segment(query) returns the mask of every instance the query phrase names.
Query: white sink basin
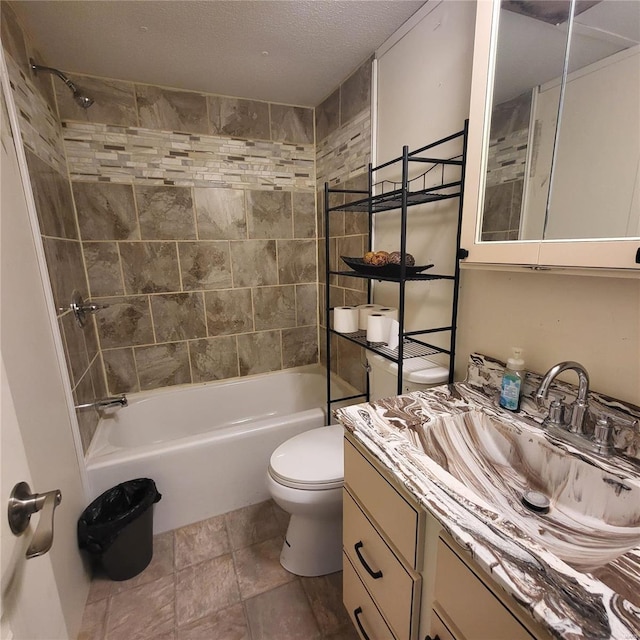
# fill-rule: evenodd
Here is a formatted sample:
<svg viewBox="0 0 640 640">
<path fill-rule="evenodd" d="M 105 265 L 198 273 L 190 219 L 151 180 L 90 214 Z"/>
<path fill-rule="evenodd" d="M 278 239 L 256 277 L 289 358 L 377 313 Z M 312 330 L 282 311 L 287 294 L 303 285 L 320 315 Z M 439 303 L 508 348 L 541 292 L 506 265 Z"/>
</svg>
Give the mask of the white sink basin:
<svg viewBox="0 0 640 640">
<path fill-rule="evenodd" d="M 543 434 L 519 423 L 514 424 L 477 410 L 465 413 L 442 416 L 410 429 L 413 433 L 410 439 L 451 476 L 477 495 L 480 500 L 491 505 L 533 539 L 571 566 L 582 571 L 594 570 L 640 544 L 640 480 L 617 477 L 578 457 L 570 454 L 548 442 Z M 522 498 L 528 490 L 534 490 L 549 498 L 550 505 L 548 513 L 538 513 L 523 505 Z"/>
</svg>

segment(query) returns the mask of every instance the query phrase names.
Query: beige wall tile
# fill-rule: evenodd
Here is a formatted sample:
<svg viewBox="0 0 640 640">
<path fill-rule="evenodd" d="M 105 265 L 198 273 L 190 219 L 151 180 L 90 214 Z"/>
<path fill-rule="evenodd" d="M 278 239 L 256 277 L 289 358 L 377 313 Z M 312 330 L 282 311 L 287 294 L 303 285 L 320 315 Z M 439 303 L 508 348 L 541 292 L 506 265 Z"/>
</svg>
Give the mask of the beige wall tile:
<svg viewBox="0 0 640 640">
<path fill-rule="evenodd" d="M 316 256 L 317 254 L 315 240 L 277 240 L 277 247 L 279 278 L 279 284 L 291 284 L 317 282 Z"/>
<path fill-rule="evenodd" d="M 270 140 L 269 117 L 269 104 L 264 102 L 218 96 L 208 96 L 209 113 L 211 133 L 249 139 L 259 139 Z"/>
<path fill-rule="evenodd" d="M 317 325 L 318 286 L 315 284 L 308 284 L 296 285 L 295 289 L 296 297 L 296 322 L 297 326 Z"/>
<path fill-rule="evenodd" d="M 205 292 L 205 301 L 208 333 L 209 337 L 248 332 L 254 330 L 252 314 L 251 289 L 236 289 Z"/>
<path fill-rule="evenodd" d="M 240 375 L 242 376 L 279 370 L 282 368 L 281 357 L 281 338 L 280 331 L 266 331 L 264 332 L 238 335 L 238 348 L 240 371 Z"/>
<path fill-rule="evenodd" d="M 341 103 L 340 107 L 341 115 L 341 125 L 347 123 L 362 111 L 370 107 L 371 95 L 371 60 L 368 60 L 353 74 L 341 85 Z"/>
<path fill-rule="evenodd" d="M 255 330 L 260 331 L 268 329 L 276 329 L 296 326 L 295 290 L 293 286 L 276 286 L 274 287 L 259 287 L 252 290 Z"/>
<path fill-rule="evenodd" d="M 74 182 L 72 186 L 78 217 L 81 236 L 83 240 L 137 240 L 141 238 L 139 231 L 132 186 L 112 183 Z"/>
<path fill-rule="evenodd" d="M 89 358 L 87 352 L 83 329 L 77 324 L 74 316 L 70 311 L 60 317 L 60 327 L 63 334 L 71 377 L 72 383 L 75 386 L 85 374 L 89 366 Z"/>
<path fill-rule="evenodd" d="M 231 264 L 229 243 L 225 241 L 213 242 L 202 241 L 198 242 L 179 242 L 178 247 L 183 290 L 202 289 L 209 290 L 230 288 L 232 284 Z"/>
<path fill-rule="evenodd" d="M 224 336 L 190 341 L 189 345 L 192 377 L 194 383 L 235 377 L 239 376 L 237 346 L 235 336 Z"/>
<path fill-rule="evenodd" d="M 84 109 L 75 102 L 72 94 L 62 82 L 55 83 L 55 92 L 61 121 L 72 120 L 87 122 L 130 126 L 137 127 L 138 123 L 133 84 L 126 82 L 102 79 L 72 74 L 67 74 L 68 78 L 74 82 L 82 94 L 89 96 L 94 100 L 94 104 L 88 109 Z"/>
<path fill-rule="evenodd" d="M 122 263 L 126 294 L 170 292 L 180 290 L 180 282 L 176 242 L 138 242 L 134 243 L 122 242 L 119 246 Z"/>
<path fill-rule="evenodd" d="M 208 132 L 206 96 L 197 93 L 172 90 L 146 85 L 135 85 L 136 98 L 141 127 L 165 130 L 207 134 Z"/>
<path fill-rule="evenodd" d="M 151 308 L 156 340 L 158 342 L 165 342 L 206 337 L 204 298 L 202 291 L 193 293 L 181 293 L 150 296 Z"/>
<path fill-rule="evenodd" d="M 245 191 L 237 189 L 211 188 L 198 188 L 193 189 L 199 239 L 221 240 L 226 239 L 245 239 L 247 235 L 245 208 Z"/>
<path fill-rule="evenodd" d="M 139 387 L 134 356 L 132 348 L 122 348 L 120 349 L 107 349 L 102 352 L 107 381 L 108 390 L 110 394 L 127 393 L 140 391 Z"/>
<path fill-rule="evenodd" d="M 316 324 L 308 327 L 301 327 L 282 330 L 282 350 L 283 368 L 296 367 L 310 364 L 314 364 L 318 362 L 318 330 Z"/>
<path fill-rule="evenodd" d="M 146 390 L 187 383 L 191 382 L 188 351 L 186 342 L 178 342 L 151 346 L 135 347 L 134 352 L 141 390 Z"/>
<path fill-rule="evenodd" d="M 43 235 L 61 238 L 78 239 L 78 234 L 69 180 L 26 148 L 25 153 L 28 165 L 29 175 L 40 226 L 40 230 Z"/>
<path fill-rule="evenodd" d="M 293 234 L 291 192 L 287 191 L 249 191 L 246 196 L 248 233 L 250 238 L 257 239 L 291 238 Z"/>
<path fill-rule="evenodd" d="M 48 272 L 50 276 L 55 306 L 57 310 L 69 308 L 74 290 L 79 291 L 85 300 L 89 298 L 80 242 L 73 240 L 65 240 L 54 238 L 43 238 L 43 242 Z"/>
<path fill-rule="evenodd" d="M 230 245 L 233 280 L 235 287 L 274 285 L 278 283 L 278 276 L 276 258 L 276 242 L 272 240 L 252 240 L 250 241 L 231 241 Z"/>
<path fill-rule="evenodd" d="M 340 88 L 338 88 L 319 105 L 315 109 L 316 138 L 318 142 L 325 139 L 331 133 L 340 126 L 339 112 L 340 106 Z"/>
<path fill-rule="evenodd" d="M 137 205 L 141 236 L 143 240 L 192 240 L 196 238 L 192 192 L 190 188 L 183 187 L 161 186 L 135 186 L 135 194 Z"/>
<path fill-rule="evenodd" d="M 2 44 L 6 51 L 19 65 L 21 69 L 25 74 L 29 74 L 29 65 L 28 54 L 24 35 L 13 10 L 7 1 L 0 2 L 1 16 L 0 24 Z"/>
<path fill-rule="evenodd" d="M 116 242 L 83 242 L 82 247 L 89 283 L 90 297 L 99 297 L 124 295 L 124 286 L 118 248 Z"/>
<path fill-rule="evenodd" d="M 294 238 L 315 238 L 316 232 L 316 218 L 315 197 L 314 193 L 294 192 L 292 194 L 293 219 L 294 225 Z"/>
<path fill-rule="evenodd" d="M 105 349 L 154 343 L 154 337 L 148 296 L 128 296 L 101 300 L 107 307 L 101 310 L 96 319 L 101 348 Z"/>
<path fill-rule="evenodd" d="M 270 108 L 271 112 L 271 134 L 272 140 L 296 144 L 314 143 L 313 113 L 313 109 L 275 104 L 272 104 Z"/>
</svg>

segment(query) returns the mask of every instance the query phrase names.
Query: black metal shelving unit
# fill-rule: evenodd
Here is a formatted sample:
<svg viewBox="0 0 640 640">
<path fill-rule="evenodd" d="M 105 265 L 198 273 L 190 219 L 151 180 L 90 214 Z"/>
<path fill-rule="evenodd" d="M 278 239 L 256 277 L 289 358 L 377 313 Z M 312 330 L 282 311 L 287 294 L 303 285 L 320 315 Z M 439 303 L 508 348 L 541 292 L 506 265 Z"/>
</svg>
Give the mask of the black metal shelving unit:
<svg viewBox="0 0 640 640">
<path fill-rule="evenodd" d="M 325 182 L 324 195 L 325 247 L 325 312 L 327 363 L 327 418 L 330 422 L 331 408 L 336 403 L 361 398 L 369 401 L 369 384 L 368 377 L 365 393 L 353 396 L 332 398 L 331 379 L 331 335 L 337 335 L 397 363 L 397 394 L 402 393 L 403 361 L 408 358 L 446 354 L 449 358 L 449 382 L 453 382 L 459 283 L 460 273 L 459 260 L 465 257 L 467 252 L 460 247 L 462 213 L 467 144 L 468 121 L 464 121 L 464 129 L 411 152 L 405 145 L 401 156 L 375 167 L 369 164 L 367 192 L 332 188 Z M 365 274 L 350 270 L 330 270 L 330 212 L 339 211 L 368 214 L 368 250 L 372 250 L 372 233 L 375 215 L 400 210 L 400 250 L 401 256 L 400 273 L 398 277 Z M 373 280 L 395 282 L 399 287 L 398 316 L 400 339 L 397 349 L 392 350 L 382 343 L 374 343 L 366 341 L 366 332 L 342 333 L 333 330 L 330 300 L 330 278 L 333 275 L 367 279 L 367 298 L 370 303 L 372 295 L 371 284 Z M 407 274 L 405 264 L 407 233 L 407 211 L 409 207 L 455 198 L 459 201 L 458 210 L 454 275 L 431 273 Z M 416 331 L 405 332 L 405 286 L 408 281 L 450 281 L 453 285 L 451 324 L 443 327 L 434 327 Z M 374 181 L 375 173 L 401 162 L 402 178 L 400 182 Z M 462 144 L 462 154 L 449 158 L 437 157 L 440 147 L 457 140 Z M 449 348 L 445 349 L 427 342 L 429 334 L 450 332 Z M 346 203 L 330 207 L 332 194 L 337 194 L 354 199 Z M 449 167 L 459 168 L 459 180 L 445 180 L 445 170 Z M 413 178 L 409 178 L 410 168 L 417 163 L 425 164 L 425 171 Z M 439 182 L 434 173 L 439 171 Z"/>
</svg>

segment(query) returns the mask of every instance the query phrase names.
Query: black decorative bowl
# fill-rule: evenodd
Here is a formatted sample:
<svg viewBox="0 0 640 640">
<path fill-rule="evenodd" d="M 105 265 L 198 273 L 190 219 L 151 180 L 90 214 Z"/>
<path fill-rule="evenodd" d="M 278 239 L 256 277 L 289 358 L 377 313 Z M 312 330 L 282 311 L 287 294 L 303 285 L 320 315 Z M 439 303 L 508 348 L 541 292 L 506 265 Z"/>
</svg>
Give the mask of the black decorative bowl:
<svg viewBox="0 0 640 640">
<path fill-rule="evenodd" d="M 401 274 L 401 268 L 399 264 L 389 264 L 381 266 L 377 266 L 370 264 L 364 262 L 363 258 L 355 257 L 349 257 L 341 256 L 341 259 L 356 272 L 366 275 L 392 277 L 399 277 Z M 406 266 L 405 274 L 408 276 L 415 275 L 434 266 L 432 263 L 428 265 L 422 265 Z"/>
</svg>

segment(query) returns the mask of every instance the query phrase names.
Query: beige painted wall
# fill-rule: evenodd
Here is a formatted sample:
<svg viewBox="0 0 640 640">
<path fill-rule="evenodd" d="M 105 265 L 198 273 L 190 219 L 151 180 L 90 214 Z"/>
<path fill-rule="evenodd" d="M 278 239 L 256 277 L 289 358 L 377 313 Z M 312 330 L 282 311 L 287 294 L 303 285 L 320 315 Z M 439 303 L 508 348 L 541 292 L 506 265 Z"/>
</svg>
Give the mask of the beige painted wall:
<svg viewBox="0 0 640 640">
<path fill-rule="evenodd" d="M 635 404 L 640 404 L 640 281 L 633 279 L 570 275 L 545 272 L 510 272 L 475 270 L 463 270 L 458 321 L 458 334 L 456 379 L 463 377 L 469 352 L 477 351 L 505 360 L 510 354 L 511 345 L 525 348 L 525 361 L 528 369 L 543 373 L 556 363 L 565 360 L 575 360 L 584 365 L 589 373 L 592 389 Z M 577 381 L 570 372 L 564 378 L 571 382 Z"/>
<path fill-rule="evenodd" d="M 456 379 L 464 378 L 469 352 L 477 351 L 506 360 L 513 345 L 523 346 L 528 369 L 543 372 L 559 361 L 571 359 L 582 363 L 590 372 L 592 389 L 640 405 L 640 285 L 639 280 L 542 272 L 474 270 L 463 270 L 461 282 L 456 365 Z M 419 146 L 435 134 L 445 132 L 468 115 L 475 8 L 474 3 L 445 1 L 439 4 L 409 33 L 381 58 L 378 100 L 378 162 L 397 154 L 402 145 Z M 408 309 L 410 326 L 421 322 L 433 313 L 433 292 L 412 296 Z M 445 228 L 437 240 L 446 245 L 450 232 Z M 389 237 L 376 230 L 376 244 Z M 417 242 L 437 244 L 433 238 L 423 238 Z"/>
</svg>

